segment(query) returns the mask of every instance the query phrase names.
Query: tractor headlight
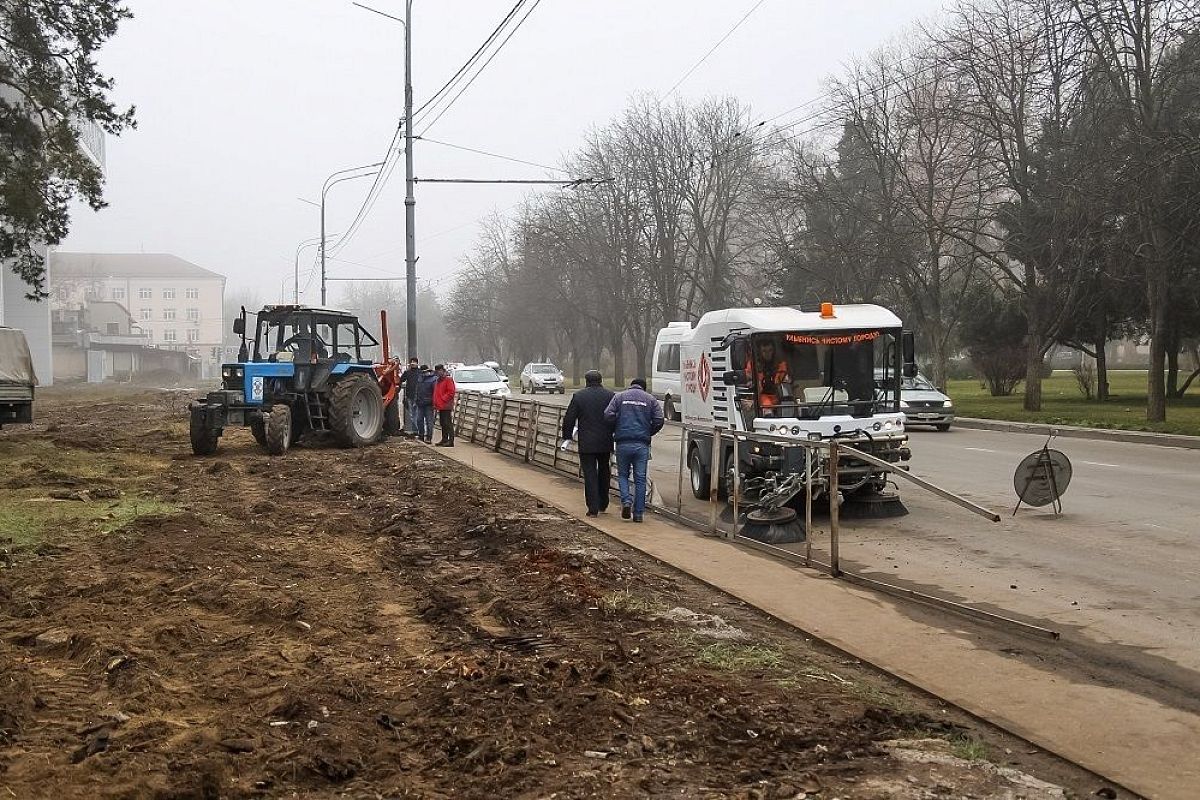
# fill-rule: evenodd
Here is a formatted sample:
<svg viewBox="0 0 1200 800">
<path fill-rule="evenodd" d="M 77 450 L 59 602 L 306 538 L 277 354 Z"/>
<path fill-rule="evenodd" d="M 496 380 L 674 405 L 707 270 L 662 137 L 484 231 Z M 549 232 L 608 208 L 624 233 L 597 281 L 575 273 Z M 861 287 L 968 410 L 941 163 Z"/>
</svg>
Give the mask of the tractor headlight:
<svg viewBox="0 0 1200 800">
<path fill-rule="evenodd" d="M 943 406 L 945 408 L 953 408 L 953 402 L 949 399 L 948 399 L 944 401 Z"/>
<path fill-rule="evenodd" d="M 241 366 L 226 366 L 222 368 L 222 378 L 241 378 L 244 374 L 244 368 Z"/>
</svg>

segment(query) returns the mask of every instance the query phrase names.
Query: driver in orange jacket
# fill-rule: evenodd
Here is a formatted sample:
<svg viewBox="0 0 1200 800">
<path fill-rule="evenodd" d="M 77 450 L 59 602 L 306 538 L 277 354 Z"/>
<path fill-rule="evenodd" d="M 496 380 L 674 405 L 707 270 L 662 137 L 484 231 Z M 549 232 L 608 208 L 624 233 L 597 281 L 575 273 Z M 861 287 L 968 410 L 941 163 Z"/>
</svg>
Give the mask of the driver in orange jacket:
<svg viewBox="0 0 1200 800">
<path fill-rule="evenodd" d="M 769 339 L 761 339 L 757 342 L 754 363 L 747 364 L 746 371 L 756 376 L 756 392 L 760 408 L 765 414 L 778 405 L 780 386 L 790 386 L 790 373 L 787 361 L 777 356 L 775 340 Z"/>
</svg>

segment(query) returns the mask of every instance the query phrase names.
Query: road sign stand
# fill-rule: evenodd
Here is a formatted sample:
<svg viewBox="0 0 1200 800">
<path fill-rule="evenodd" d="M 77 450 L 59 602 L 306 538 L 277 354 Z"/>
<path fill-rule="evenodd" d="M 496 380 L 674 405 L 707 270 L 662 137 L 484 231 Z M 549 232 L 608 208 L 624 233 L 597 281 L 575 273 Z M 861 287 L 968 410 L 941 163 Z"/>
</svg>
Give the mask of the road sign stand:
<svg viewBox="0 0 1200 800">
<path fill-rule="evenodd" d="M 1060 516 L 1063 511 L 1061 496 L 1065 491 L 1071 477 L 1071 465 L 1069 459 L 1060 451 L 1050 449 L 1049 445 L 1056 435 L 1057 431 L 1051 430 L 1046 441 L 1041 449 L 1028 456 L 1018 465 L 1014 478 L 1014 487 L 1018 496 L 1018 501 L 1011 516 L 1015 516 L 1022 504 L 1038 507 L 1050 504 L 1056 516 Z M 1044 481 L 1049 493 L 1036 494 L 1035 481 Z"/>
</svg>

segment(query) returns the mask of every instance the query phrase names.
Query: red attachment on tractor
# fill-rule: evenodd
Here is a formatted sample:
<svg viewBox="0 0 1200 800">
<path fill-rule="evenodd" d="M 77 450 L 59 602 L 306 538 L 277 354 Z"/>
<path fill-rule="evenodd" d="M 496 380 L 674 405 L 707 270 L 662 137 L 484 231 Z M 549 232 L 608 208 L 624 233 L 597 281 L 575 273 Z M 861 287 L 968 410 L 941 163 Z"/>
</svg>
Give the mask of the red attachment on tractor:
<svg viewBox="0 0 1200 800">
<path fill-rule="evenodd" d="M 400 360 L 398 356 L 394 358 L 391 356 L 390 349 L 386 310 L 380 310 L 381 328 L 382 361 L 374 365 L 374 370 L 382 392 L 384 407 L 398 401 L 399 390 Z"/>
</svg>

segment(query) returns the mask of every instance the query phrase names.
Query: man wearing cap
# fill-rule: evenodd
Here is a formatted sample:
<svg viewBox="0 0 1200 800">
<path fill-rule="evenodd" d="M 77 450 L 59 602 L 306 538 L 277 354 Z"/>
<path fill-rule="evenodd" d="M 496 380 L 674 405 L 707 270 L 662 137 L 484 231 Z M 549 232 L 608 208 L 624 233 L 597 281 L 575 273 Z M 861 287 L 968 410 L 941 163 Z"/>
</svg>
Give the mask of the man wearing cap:
<svg viewBox="0 0 1200 800">
<path fill-rule="evenodd" d="M 642 523 L 646 501 L 646 478 L 652 437 L 663 428 L 665 419 L 661 403 L 646 391 L 647 383 L 643 377 L 632 380 L 629 388 L 613 396 L 603 415 L 613 426 L 613 435 L 616 445 L 618 481 L 622 502 L 622 518 Z M 630 486 L 630 472 L 633 476 L 633 492 Z"/>
<path fill-rule="evenodd" d="M 564 450 L 573 437 L 577 439 L 580 463 L 584 481 L 587 516 L 594 517 L 607 510 L 609 502 L 609 488 L 611 477 L 610 463 L 613 450 L 613 426 L 605 419 L 605 411 L 614 396 L 613 392 L 603 387 L 601 373 L 593 369 L 585 374 L 585 388 L 573 394 L 563 420 L 562 433 Z"/>
</svg>

